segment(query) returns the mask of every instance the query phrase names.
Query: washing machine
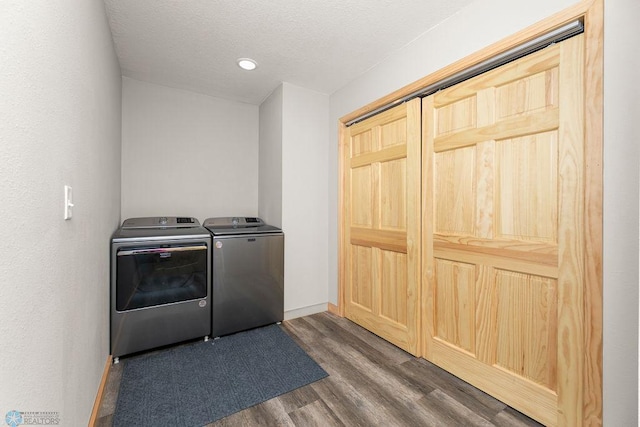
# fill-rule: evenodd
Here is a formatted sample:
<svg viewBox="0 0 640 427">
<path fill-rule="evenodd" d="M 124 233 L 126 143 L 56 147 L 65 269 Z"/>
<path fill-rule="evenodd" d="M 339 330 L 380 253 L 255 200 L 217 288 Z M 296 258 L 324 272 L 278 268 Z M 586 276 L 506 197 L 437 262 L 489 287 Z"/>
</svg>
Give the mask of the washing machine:
<svg viewBox="0 0 640 427">
<path fill-rule="evenodd" d="M 202 225 L 212 234 L 212 336 L 217 337 L 282 321 L 284 316 L 284 232 L 279 228 L 266 224 L 262 219 L 255 217 L 219 217 L 206 219 Z"/>
<path fill-rule="evenodd" d="M 207 339 L 211 332 L 211 234 L 193 217 L 145 217 L 127 219 L 111 237 L 110 349 L 115 361 L 121 356 L 201 337 Z"/>
</svg>

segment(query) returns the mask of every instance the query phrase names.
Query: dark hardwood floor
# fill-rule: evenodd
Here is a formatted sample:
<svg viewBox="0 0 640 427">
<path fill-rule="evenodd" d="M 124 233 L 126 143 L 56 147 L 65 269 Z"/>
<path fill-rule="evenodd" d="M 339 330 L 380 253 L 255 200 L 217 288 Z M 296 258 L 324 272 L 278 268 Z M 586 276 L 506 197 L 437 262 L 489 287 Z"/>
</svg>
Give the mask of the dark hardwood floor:
<svg viewBox="0 0 640 427">
<path fill-rule="evenodd" d="M 330 375 L 326 378 L 222 419 L 208 426 L 471 426 L 540 426 L 536 422 L 423 359 L 414 357 L 346 319 L 327 313 L 321 313 L 283 322 L 284 329 Z M 111 426 L 122 368 L 120 364 L 112 366 L 98 417 L 98 426 Z"/>
</svg>

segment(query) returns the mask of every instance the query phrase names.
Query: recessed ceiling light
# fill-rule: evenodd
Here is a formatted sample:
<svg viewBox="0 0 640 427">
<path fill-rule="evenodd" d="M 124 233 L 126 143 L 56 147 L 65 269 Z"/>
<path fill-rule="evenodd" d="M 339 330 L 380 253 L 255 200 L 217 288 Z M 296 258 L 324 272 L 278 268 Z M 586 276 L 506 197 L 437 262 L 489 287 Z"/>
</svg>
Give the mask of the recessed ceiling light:
<svg viewBox="0 0 640 427">
<path fill-rule="evenodd" d="M 257 62 L 249 58 L 239 58 L 237 61 L 238 66 L 243 69 L 246 70 L 254 70 L 257 66 Z"/>
</svg>

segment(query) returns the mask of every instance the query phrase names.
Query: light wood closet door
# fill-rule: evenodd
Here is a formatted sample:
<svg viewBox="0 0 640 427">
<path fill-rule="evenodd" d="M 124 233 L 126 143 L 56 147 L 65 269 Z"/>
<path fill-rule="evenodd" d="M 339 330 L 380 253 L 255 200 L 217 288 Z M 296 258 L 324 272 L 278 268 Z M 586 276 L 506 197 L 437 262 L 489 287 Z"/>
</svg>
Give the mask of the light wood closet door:
<svg viewBox="0 0 640 427">
<path fill-rule="evenodd" d="M 580 425 L 582 420 L 583 316 L 583 190 L 583 36 L 577 36 L 423 99 L 424 274 L 424 357 L 546 425 Z"/>
<path fill-rule="evenodd" d="M 418 352 L 420 269 L 420 169 L 421 165 L 420 142 L 420 100 L 415 99 L 349 127 L 346 131 L 346 147 L 343 161 L 345 224 L 344 230 L 345 266 L 345 314 L 348 318 L 414 355 Z"/>
</svg>

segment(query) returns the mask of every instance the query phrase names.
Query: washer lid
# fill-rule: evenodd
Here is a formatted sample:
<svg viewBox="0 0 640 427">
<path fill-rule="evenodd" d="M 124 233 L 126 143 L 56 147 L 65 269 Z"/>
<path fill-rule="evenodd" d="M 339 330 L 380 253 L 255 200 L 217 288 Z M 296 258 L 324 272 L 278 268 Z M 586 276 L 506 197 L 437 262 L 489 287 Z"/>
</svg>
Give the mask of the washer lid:
<svg viewBox="0 0 640 427">
<path fill-rule="evenodd" d="M 190 217 L 140 217 L 136 218 L 131 218 L 124 221 L 121 228 L 124 229 L 133 229 L 156 228 L 175 228 L 196 227 L 200 225 L 197 219 Z"/>
<path fill-rule="evenodd" d="M 209 230 L 215 235 L 249 234 L 256 233 L 256 234 L 269 233 L 282 233 L 281 229 L 274 226 L 268 225 L 260 218 L 254 217 L 219 217 L 215 218 L 209 218 L 204 221 L 203 226 Z"/>
</svg>

